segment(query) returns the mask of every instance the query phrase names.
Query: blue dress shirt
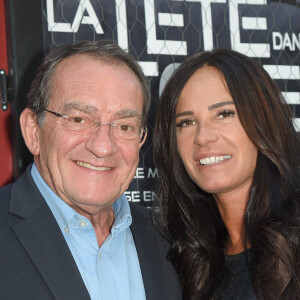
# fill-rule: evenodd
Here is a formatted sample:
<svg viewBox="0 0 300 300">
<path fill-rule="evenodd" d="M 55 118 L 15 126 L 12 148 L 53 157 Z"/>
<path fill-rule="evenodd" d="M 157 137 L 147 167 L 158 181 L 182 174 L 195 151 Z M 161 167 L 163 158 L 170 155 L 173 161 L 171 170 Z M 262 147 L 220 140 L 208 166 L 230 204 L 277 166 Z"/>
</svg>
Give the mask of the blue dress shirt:
<svg viewBox="0 0 300 300">
<path fill-rule="evenodd" d="M 92 300 L 146 300 L 142 276 L 136 249 L 131 231 L 129 227 L 132 221 L 130 207 L 126 198 L 123 194 L 113 205 L 115 219 L 110 233 L 99 249 L 94 229 L 90 221 L 85 217 L 78 213 L 58 197 L 45 182 L 39 173 L 34 163 L 31 172 L 34 181 L 48 205 L 54 216 L 59 226 L 68 245 Z"/>
</svg>

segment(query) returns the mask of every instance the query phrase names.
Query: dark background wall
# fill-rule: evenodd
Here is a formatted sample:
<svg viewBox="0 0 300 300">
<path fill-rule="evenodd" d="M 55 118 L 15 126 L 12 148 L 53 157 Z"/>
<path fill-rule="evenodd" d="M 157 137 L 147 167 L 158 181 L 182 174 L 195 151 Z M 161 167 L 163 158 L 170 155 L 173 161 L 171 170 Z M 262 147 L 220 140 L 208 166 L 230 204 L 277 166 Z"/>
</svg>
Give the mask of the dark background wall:
<svg viewBox="0 0 300 300">
<path fill-rule="evenodd" d="M 146 205 L 151 202 L 154 196 L 154 182 L 158 174 L 152 159 L 152 132 L 156 111 L 156 106 L 165 82 L 173 71 L 187 55 L 200 51 L 223 47 L 232 48 L 258 60 L 276 81 L 293 111 L 296 125 L 300 126 L 300 1 L 234 0 L 213 0 L 209 1 L 193 0 L 180 1 L 164 0 L 63 0 L 5 0 L 8 34 L 9 79 L 11 84 L 12 141 L 13 173 L 15 178 L 21 174 L 32 159 L 23 142 L 18 124 L 18 118 L 26 103 L 26 94 L 37 67 L 46 53 L 53 47 L 62 43 L 72 43 L 82 40 L 112 39 L 122 47 L 133 54 L 139 61 L 149 79 L 152 91 L 152 104 L 148 124 L 151 131 L 146 143 L 142 148 L 139 168 L 127 194 L 128 200 L 139 202 Z"/>
<path fill-rule="evenodd" d="M 1 167 L 0 176 L 0 186 L 11 182 L 12 178 L 12 148 L 11 144 L 10 117 L 10 108 L 8 104 L 4 104 L 1 97 L 0 116 L 0 169 Z M 5 17 L 5 13 L 4 0 L 0 0 L 0 97 L 2 94 L 2 86 L 5 82 L 8 67 L 7 64 L 7 51 L 6 34 Z"/>
</svg>

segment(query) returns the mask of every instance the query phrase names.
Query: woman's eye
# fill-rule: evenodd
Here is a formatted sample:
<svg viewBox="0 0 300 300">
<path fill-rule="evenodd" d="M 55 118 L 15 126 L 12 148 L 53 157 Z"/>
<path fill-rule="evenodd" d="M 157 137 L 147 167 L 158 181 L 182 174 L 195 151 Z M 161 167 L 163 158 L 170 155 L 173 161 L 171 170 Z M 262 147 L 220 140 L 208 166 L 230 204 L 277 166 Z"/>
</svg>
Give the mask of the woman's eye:
<svg viewBox="0 0 300 300">
<path fill-rule="evenodd" d="M 183 120 L 180 121 L 180 122 L 176 124 L 176 127 L 182 128 L 183 127 L 189 127 L 195 125 L 196 125 L 196 121 L 191 120 L 187 119 Z"/>
<path fill-rule="evenodd" d="M 217 119 L 223 119 L 228 118 L 234 115 L 235 113 L 235 111 L 231 110 L 226 110 L 219 112 L 217 115 Z"/>
</svg>

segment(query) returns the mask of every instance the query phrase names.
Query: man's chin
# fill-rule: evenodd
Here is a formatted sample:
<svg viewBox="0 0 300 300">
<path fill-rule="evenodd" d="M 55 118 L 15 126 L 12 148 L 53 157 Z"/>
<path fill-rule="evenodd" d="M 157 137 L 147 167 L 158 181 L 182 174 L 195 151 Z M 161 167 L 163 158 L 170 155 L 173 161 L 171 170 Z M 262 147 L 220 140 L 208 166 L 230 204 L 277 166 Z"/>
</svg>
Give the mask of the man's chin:
<svg viewBox="0 0 300 300">
<path fill-rule="evenodd" d="M 88 207 L 93 208 L 93 207 L 98 208 L 111 206 L 122 194 L 106 194 L 101 192 L 101 189 L 96 189 L 98 190 L 93 193 L 90 192 L 92 191 L 86 192 L 88 193 L 83 194 L 81 189 L 80 193 L 76 194 L 73 193 L 72 201 L 72 205 L 76 206 L 80 208 L 80 207 L 84 210 L 90 208 Z"/>
</svg>

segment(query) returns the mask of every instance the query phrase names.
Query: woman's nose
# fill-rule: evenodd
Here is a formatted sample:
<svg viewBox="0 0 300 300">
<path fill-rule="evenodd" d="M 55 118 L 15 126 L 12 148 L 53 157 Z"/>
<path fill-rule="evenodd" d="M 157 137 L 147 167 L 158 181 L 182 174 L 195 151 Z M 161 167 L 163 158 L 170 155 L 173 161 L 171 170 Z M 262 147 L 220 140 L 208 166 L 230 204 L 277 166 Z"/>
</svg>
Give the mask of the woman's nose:
<svg viewBox="0 0 300 300">
<path fill-rule="evenodd" d="M 212 126 L 214 125 L 207 123 L 209 122 L 199 122 L 195 131 L 194 141 L 193 139 L 194 144 L 199 145 L 205 147 L 210 143 L 218 140 L 218 134 L 217 130 Z"/>
</svg>

